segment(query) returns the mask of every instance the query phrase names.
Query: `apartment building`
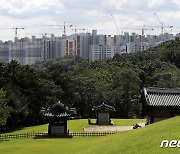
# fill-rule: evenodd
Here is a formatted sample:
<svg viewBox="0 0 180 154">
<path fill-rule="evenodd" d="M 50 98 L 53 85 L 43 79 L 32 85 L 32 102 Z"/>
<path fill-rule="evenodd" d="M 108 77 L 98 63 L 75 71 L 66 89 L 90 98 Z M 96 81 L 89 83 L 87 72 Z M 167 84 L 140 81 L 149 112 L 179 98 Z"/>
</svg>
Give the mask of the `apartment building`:
<svg viewBox="0 0 180 154">
<path fill-rule="evenodd" d="M 89 55 L 89 59 L 90 61 L 101 60 L 107 58 L 112 58 L 116 53 L 116 46 L 102 45 L 90 45 Z"/>
<path fill-rule="evenodd" d="M 115 36 L 99 34 L 98 35 L 97 30 L 92 30 L 92 33 L 76 33 L 69 36 L 63 35 L 60 37 L 56 37 L 53 33 L 49 36 L 44 36 L 41 38 L 36 38 L 34 35 L 30 38 L 26 37 L 20 39 L 16 37 L 14 41 L 8 41 L 4 42 L 0 41 L 0 61 L 9 62 L 12 60 L 16 60 L 22 65 L 33 64 L 37 61 L 42 61 L 59 57 L 63 57 L 67 55 L 72 56 L 80 56 L 91 61 L 99 60 L 107 58 L 112 58 L 116 53 L 121 54 L 126 53 L 130 53 L 138 51 L 144 51 L 161 43 L 168 40 L 172 40 L 176 38 L 172 34 L 166 33 L 158 35 L 139 35 L 135 33 L 130 34 L 126 32 L 122 35 L 113 35 Z M 178 33 L 176 37 L 180 36 Z"/>
<path fill-rule="evenodd" d="M 0 61 L 3 61 L 7 63 L 9 62 L 9 53 L 11 44 L 13 44 L 13 42 L 12 41 L 8 41 L 4 42 L 0 41 Z"/>
</svg>

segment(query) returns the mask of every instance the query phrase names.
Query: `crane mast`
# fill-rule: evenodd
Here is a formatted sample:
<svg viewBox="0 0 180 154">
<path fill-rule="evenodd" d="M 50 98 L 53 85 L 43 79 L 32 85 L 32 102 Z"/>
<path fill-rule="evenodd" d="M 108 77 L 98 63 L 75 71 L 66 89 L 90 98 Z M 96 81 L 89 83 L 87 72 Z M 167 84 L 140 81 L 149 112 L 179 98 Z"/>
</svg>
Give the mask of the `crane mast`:
<svg viewBox="0 0 180 154">
<path fill-rule="evenodd" d="M 120 34 L 119 29 L 117 25 L 114 17 L 112 13 L 111 15 L 113 20 L 118 33 L 119 36 Z"/>
<path fill-rule="evenodd" d="M 18 31 L 20 29 L 24 30 L 25 28 L 20 27 L 17 27 L 13 28 L 8 28 L 11 29 L 15 30 L 15 37 L 17 37 Z"/>
<path fill-rule="evenodd" d="M 126 27 L 128 28 L 121 28 L 119 29 L 124 29 L 137 30 L 141 30 L 142 37 L 143 35 L 144 37 L 144 32 L 147 30 L 155 30 L 152 28 L 145 28 L 145 26 L 141 27 L 143 28 L 133 28 L 135 27 L 131 28 Z"/>
<path fill-rule="evenodd" d="M 160 23 L 161 27 L 161 33 L 164 34 L 164 30 L 166 33 L 166 31 L 165 27 L 167 28 L 171 28 L 172 30 L 173 26 L 165 26 L 164 25 L 163 21 L 162 23 L 161 21 L 157 14 L 155 12 L 154 14 L 155 16 L 159 23 Z M 156 27 L 158 26 L 153 26 Z"/>
<path fill-rule="evenodd" d="M 154 13 L 155 16 L 159 23 L 160 23 L 161 27 L 161 32 L 163 35 L 164 31 L 164 25 L 162 21 L 161 23 L 161 21 L 156 13 Z"/>
<path fill-rule="evenodd" d="M 59 27 L 63 28 L 63 34 L 66 35 L 66 28 L 68 27 L 72 27 L 73 25 L 72 24 L 68 25 L 64 22 L 64 24 L 62 25 L 43 25 L 46 26 Z"/>
<path fill-rule="evenodd" d="M 84 28 L 77 28 L 75 25 L 75 28 L 71 29 L 75 31 L 76 34 L 78 30 L 87 30 Z"/>
</svg>

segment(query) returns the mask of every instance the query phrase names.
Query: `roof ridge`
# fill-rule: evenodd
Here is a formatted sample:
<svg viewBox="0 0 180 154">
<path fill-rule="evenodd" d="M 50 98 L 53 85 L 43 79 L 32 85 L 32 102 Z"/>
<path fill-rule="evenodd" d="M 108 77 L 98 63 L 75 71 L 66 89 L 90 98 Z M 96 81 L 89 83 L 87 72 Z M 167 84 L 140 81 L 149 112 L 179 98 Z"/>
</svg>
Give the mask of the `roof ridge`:
<svg viewBox="0 0 180 154">
<path fill-rule="evenodd" d="M 169 89 L 159 89 L 155 88 L 157 89 L 144 88 L 144 93 L 147 105 L 152 106 L 180 106 L 180 89 L 174 89 L 176 90 L 172 89 L 168 88 Z"/>
</svg>

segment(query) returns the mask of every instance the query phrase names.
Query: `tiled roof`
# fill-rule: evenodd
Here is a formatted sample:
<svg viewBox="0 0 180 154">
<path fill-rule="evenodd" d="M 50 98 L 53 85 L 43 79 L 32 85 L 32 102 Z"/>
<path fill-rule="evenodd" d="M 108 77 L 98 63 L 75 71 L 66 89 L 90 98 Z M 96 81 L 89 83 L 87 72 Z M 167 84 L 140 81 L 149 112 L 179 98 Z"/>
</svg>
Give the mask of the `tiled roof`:
<svg viewBox="0 0 180 154">
<path fill-rule="evenodd" d="M 147 105 L 150 106 L 173 106 L 171 107 L 176 106 L 180 106 L 180 89 L 161 88 L 144 88 L 144 93 L 146 100 Z"/>
<path fill-rule="evenodd" d="M 57 114 L 59 113 L 55 114 L 50 112 L 46 112 L 42 114 L 45 116 L 50 117 L 71 117 L 72 115 L 73 114 L 69 114 L 65 112 L 63 113 L 61 113 Z"/>
<path fill-rule="evenodd" d="M 60 118 L 61 116 L 61 118 L 66 117 L 70 117 L 76 115 L 76 113 L 75 108 L 70 108 L 70 109 L 59 101 L 59 102 L 56 103 L 51 107 L 46 110 L 41 110 L 41 112 L 44 116 L 51 117 L 56 117 Z"/>
<path fill-rule="evenodd" d="M 106 104 L 104 103 L 101 104 L 96 106 L 95 105 L 92 109 L 92 111 L 97 111 L 104 110 L 104 109 L 108 111 L 116 111 L 114 107 Z"/>
</svg>

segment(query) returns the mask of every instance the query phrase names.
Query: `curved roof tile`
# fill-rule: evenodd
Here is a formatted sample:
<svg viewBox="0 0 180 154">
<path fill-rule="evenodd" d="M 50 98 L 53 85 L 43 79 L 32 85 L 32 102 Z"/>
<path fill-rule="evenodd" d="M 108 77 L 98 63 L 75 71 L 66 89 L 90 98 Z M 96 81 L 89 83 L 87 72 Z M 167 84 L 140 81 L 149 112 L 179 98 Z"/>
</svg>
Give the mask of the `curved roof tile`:
<svg viewBox="0 0 180 154">
<path fill-rule="evenodd" d="M 144 93 L 146 100 L 147 105 L 150 106 L 180 106 L 180 90 L 179 88 L 175 89 L 165 88 L 144 88 Z"/>
</svg>

